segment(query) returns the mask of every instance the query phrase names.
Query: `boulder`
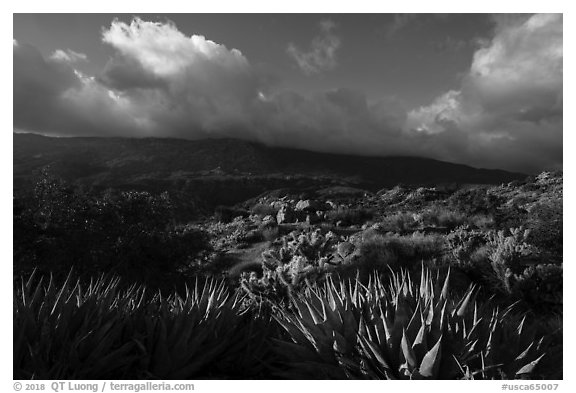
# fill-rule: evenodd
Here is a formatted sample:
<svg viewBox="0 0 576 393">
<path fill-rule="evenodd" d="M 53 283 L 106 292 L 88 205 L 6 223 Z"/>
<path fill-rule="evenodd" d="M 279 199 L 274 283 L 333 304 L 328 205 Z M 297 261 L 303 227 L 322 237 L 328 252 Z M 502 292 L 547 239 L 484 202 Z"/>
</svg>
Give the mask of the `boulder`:
<svg viewBox="0 0 576 393">
<path fill-rule="evenodd" d="M 292 222 L 292 214 L 291 210 L 288 206 L 284 205 L 279 210 L 276 216 L 276 220 L 278 224 L 284 224 L 282 223 Z"/>
<path fill-rule="evenodd" d="M 315 200 L 308 199 L 306 200 L 300 200 L 296 203 L 295 210 L 298 211 L 303 211 L 311 213 L 318 211 L 323 211 L 330 210 L 330 206 L 323 202 Z"/>
<path fill-rule="evenodd" d="M 296 203 L 295 210 L 298 211 L 308 211 L 312 209 L 312 204 L 311 200 L 300 200 Z"/>
<path fill-rule="evenodd" d="M 279 210 L 283 207 L 288 205 L 287 204 L 285 201 L 279 200 L 277 200 L 272 202 L 271 201 L 270 206 L 273 208 L 277 210 Z"/>
<path fill-rule="evenodd" d="M 304 222 L 306 218 L 305 212 L 301 211 L 296 211 L 288 205 L 284 205 L 278 212 L 276 216 L 276 220 L 278 224 L 289 223 L 300 222 Z"/>
</svg>

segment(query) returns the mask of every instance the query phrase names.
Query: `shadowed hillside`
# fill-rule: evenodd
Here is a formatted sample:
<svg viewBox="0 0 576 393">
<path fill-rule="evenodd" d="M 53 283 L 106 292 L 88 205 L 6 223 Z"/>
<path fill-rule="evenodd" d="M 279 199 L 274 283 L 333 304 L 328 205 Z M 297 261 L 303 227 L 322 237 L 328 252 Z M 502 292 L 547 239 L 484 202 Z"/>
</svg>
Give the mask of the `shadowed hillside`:
<svg viewBox="0 0 576 393">
<path fill-rule="evenodd" d="M 450 183 L 467 184 L 497 184 L 523 178 L 525 175 L 498 170 L 477 169 L 466 166 L 422 158 L 406 157 L 365 157 L 320 153 L 294 149 L 272 148 L 259 144 L 229 139 L 214 139 L 194 141 L 171 139 L 75 138 L 52 138 L 31 134 L 14 134 L 14 186 L 16 190 L 27 189 L 37 180 L 36 175 L 41 168 L 49 166 L 52 173 L 69 182 L 89 188 L 141 189 L 154 192 L 168 190 L 172 195 L 201 200 L 207 198 L 208 208 L 218 204 L 235 204 L 269 190 L 281 188 L 307 189 L 313 187 L 349 186 L 374 191 L 401 183 L 419 185 Z"/>
</svg>

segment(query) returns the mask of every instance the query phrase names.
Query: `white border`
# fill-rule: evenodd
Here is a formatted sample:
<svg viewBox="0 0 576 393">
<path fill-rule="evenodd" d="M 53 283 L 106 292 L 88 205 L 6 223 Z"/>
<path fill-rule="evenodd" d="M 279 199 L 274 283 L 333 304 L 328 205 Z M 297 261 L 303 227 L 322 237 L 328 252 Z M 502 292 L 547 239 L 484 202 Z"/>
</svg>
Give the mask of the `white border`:
<svg viewBox="0 0 576 393">
<path fill-rule="evenodd" d="M 319 13 L 389 13 L 403 12 L 420 13 L 477 13 L 564 12 L 564 69 L 568 71 L 564 76 L 564 104 L 567 109 L 564 116 L 564 129 L 568 131 L 564 136 L 565 199 L 564 207 L 565 237 L 569 246 L 574 233 L 570 224 L 574 223 L 574 176 L 575 162 L 569 150 L 573 145 L 573 134 L 575 130 L 572 91 L 574 79 L 572 70 L 576 70 L 572 48 L 576 48 L 574 37 L 574 2 L 558 0 L 534 0 L 512 1 L 499 0 L 465 1 L 460 0 L 378 1 L 360 0 L 340 2 L 333 0 L 290 0 L 286 2 L 221 0 L 216 2 L 182 1 L 145 2 L 141 0 L 102 0 L 87 2 L 54 0 L 46 1 L 12 1 L 2 4 L 2 42 L 5 50 L 12 46 L 13 24 L 12 13 L 126 13 L 130 14 L 147 13 Z M 0 147 L 2 179 L 5 186 L 0 205 L 2 252 L 2 272 L 3 282 L 0 300 L 1 310 L 8 314 L 12 308 L 12 280 L 11 276 L 12 244 L 12 93 L 8 88 L 12 83 L 12 62 L 6 59 L 1 64 L 2 85 L 6 89 L 2 95 L 2 113 L 3 131 Z M 212 391 L 216 389 L 257 392 L 286 391 L 297 389 L 314 391 L 349 392 L 351 387 L 369 391 L 382 391 L 382 382 L 320 381 L 197 381 L 196 391 Z M 413 390 L 446 390 L 455 391 L 465 389 L 470 392 L 494 392 L 501 389 L 501 382 L 469 382 L 441 381 L 424 382 L 415 382 L 399 384 L 386 381 L 386 387 Z M 6 315 L 0 327 L 0 335 L 4 342 L 1 361 L 2 379 L 0 390 L 7 392 L 13 391 L 11 342 L 12 336 L 11 316 Z M 575 287 L 566 284 L 564 297 L 567 301 L 564 320 L 565 326 L 564 353 L 573 354 L 574 342 L 571 332 L 574 325 L 574 314 L 571 310 Z M 571 373 L 571 361 L 565 363 L 564 381 L 560 382 L 560 391 L 575 391 L 575 373 Z M 564 252 L 566 262 L 565 269 L 565 282 L 569 284 L 574 276 L 574 250 L 567 246 Z"/>
</svg>

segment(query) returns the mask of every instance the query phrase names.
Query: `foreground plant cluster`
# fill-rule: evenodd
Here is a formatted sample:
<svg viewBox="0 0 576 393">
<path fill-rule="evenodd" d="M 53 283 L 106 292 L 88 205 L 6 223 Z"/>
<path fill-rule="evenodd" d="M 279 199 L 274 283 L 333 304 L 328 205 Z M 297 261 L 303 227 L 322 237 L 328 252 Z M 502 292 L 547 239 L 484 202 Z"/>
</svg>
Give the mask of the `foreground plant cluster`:
<svg viewBox="0 0 576 393">
<path fill-rule="evenodd" d="M 545 172 L 538 177 L 499 186 L 439 187 L 397 187 L 376 193 L 341 187 L 300 192 L 276 190 L 234 207 L 222 207 L 194 223 L 180 223 L 173 214 L 169 196 L 135 192 L 81 193 L 46 175 L 33 194 L 14 201 L 14 379 L 203 379 L 212 378 L 254 379 L 265 378 L 306 379 L 562 379 L 562 176 Z"/>
</svg>

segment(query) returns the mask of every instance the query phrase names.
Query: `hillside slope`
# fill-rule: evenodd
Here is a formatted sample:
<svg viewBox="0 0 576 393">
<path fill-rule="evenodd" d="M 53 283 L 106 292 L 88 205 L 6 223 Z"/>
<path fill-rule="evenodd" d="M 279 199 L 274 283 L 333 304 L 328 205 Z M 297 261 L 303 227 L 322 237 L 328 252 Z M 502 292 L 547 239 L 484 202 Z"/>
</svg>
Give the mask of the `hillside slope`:
<svg viewBox="0 0 576 393">
<path fill-rule="evenodd" d="M 268 190 L 286 187 L 300 189 L 323 186 L 351 186 L 374 191 L 400 183 L 421 185 L 447 183 L 470 184 L 499 184 L 522 178 L 526 175 L 498 170 L 477 169 L 462 165 L 415 157 L 366 157 L 320 153 L 309 151 L 268 147 L 259 144 L 229 139 L 212 139 L 193 141 L 172 139 L 80 138 L 53 138 L 30 134 L 14 134 L 14 190 L 25 190 L 33 185 L 40 169 L 49 165 L 52 173 L 72 183 L 91 188 L 143 189 L 155 192 L 167 190 L 173 194 L 192 195 L 200 199 L 209 199 L 211 204 L 234 204 Z"/>
</svg>

